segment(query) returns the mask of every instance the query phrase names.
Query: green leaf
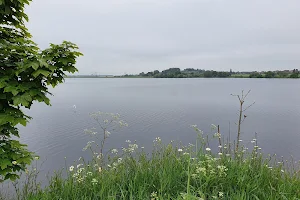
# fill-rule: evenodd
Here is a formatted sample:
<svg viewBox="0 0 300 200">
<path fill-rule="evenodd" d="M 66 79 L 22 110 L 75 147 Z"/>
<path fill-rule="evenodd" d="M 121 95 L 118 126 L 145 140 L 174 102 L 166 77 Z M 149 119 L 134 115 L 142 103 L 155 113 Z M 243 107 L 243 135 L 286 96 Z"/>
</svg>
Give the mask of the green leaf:
<svg viewBox="0 0 300 200">
<path fill-rule="evenodd" d="M 14 86 L 8 86 L 4 88 L 4 92 L 9 93 L 7 92 L 11 92 L 15 97 L 18 93 L 18 91 L 16 87 Z"/>
<path fill-rule="evenodd" d="M 22 96 L 26 101 L 31 102 L 32 100 L 31 96 L 29 95 L 31 94 L 26 93 L 23 95 Z"/>
<path fill-rule="evenodd" d="M 0 117 L 0 125 L 6 124 L 8 122 L 13 122 L 14 121 L 14 117 L 9 115 L 3 114 L 1 112 Z"/>
<path fill-rule="evenodd" d="M 1 169 L 3 170 L 7 168 L 7 166 L 12 166 L 12 164 L 10 160 L 8 159 L 1 159 L 0 166 Z"/>
<path fill-rule="evenodd" d="M 3 88 L 7 85 L 6 82 L 5 82 L 1 80 L 0 81 L 0 88 Z"/>
<path fill-rule="evenodd" d="M 23 157 L 17 160 L 17 163 L 23 163 L 30 164 L 32 159 L 31 156 L 26 156 L 28 157 Z"/>
<path fill-rule="evenodd" d="M 5 178 L 6 180 L 9 179 L 12 181 L 14 181 L 20 177 L 16 174 L 9 173 L 7 174 L 6 174 Z"/>
<path fill-rule="evenodd" d="M 19 123 L 24 126 L 26 126 L 27 122 L 28 121 L 24 118 L 15 118 L 14 121 L 16 124 L 20 124 Z"/>
<path fill-rule="evenodd" d="M 21 104 L 22 105 L 26 107 L 30 104 L 29 103 L 23 96 L 17 96 L 13 98 L 13 104 L 17 106 Z"/>
<path fill-rule="evenodd" d="M 32 74 L 35 78 L 41 74 L 45 76 L 45 77 L 49 76 L 50 72 L 45 70 L 40 70 L 42 69 L 38 70 L 32 73 Z"/>
<path fill-rule="evenodd" d="M 58 67 L 51 65 L 49 65 L 48 67 L 53 73 L 57 68 Z"/>
<path fill-rule="evenodd" d="M 33 62 L 31 65 L 34 70 L 37 70 L 39 68 L 39 64 L 37 62 Z"/>
</svg>

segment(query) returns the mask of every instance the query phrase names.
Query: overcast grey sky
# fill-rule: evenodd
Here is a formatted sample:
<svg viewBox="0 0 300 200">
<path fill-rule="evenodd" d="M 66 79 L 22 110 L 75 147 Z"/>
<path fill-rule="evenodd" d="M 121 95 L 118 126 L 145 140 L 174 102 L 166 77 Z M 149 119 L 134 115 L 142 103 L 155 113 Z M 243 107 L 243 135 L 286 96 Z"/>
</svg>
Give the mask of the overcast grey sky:
<svg viewBox="0 0 300 200">
<path fill-rule="evenodd" d="M 34 41 L 42 48 L 47 47 L 49 43 L 59 43 L 66 40 L 76 43 L 84 54 L 78 61 L 77 66 L 80 74 L 112 74 L 137 73 L 144 71 L 162 70 L 172 67 L 188 68 L 190 67 L 204 69 L 244 71 L 249 70 L 268 70 L 300 68 L 300 0 L 34 0 L 26 10 L 29 16 L 28 27 L 33 36 Z"/>
</svg>

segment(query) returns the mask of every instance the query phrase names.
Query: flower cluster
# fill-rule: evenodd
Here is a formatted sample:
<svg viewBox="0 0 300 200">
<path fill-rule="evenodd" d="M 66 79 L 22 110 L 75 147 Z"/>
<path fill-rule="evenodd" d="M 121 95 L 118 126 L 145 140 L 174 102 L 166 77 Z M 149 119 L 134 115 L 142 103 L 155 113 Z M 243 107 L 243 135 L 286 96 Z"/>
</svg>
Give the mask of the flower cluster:
<svg viewBox="0 0 300 200">
<path fill-rule="evenodd" d="M 210 155 L 206 154 L 204 160 L 200 161 L 196 164 L 195 171 L 196 172 L 192 174 L 192 177 L 195 179 L 199 178 L 203 176 L 214 176 L 223 177 L 227 176 L 227 173 L 226 173 L 228 169 L 224 165 L 220 165 L 217 161 L 219 159 L 215 158 L 214 158 Z"/>
<path fill-rule="evenodd" d="M 152 142 L 156 143 L 160 143 L 161 142 L 161 138 L 160 137 L 156 137 L 154 141 Z"/>
</svg>

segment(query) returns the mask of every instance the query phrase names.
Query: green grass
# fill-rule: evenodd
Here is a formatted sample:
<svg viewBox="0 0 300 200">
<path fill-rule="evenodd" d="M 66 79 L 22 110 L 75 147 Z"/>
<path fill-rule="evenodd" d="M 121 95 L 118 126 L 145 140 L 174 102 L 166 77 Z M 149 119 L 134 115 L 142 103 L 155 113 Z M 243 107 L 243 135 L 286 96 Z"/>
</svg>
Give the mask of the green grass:
<svg viewBox="0 0 300 200">
<path fill-rule="evenodd" d="M 148 199 L 223 199 L 260 199 L 264 200 L 285 199 L 291 200 L 300 198 L 300 179 L 295 169 L 291 167 L 293 164 L 285 162 L 277 162 L 275 158 L 270 157 L 264 158 L 256 146 L 252 152 L 241 151 L 235 155 L 228 155 L 231 151 L 228 144 L 219 149 L 224 153 L 214 155 L 208 150 L 203 138 L 196 143 L 202 145 L 192 145 L 180 147 L 172 143 L 165 145 L 158 139 L 154 142 L 153 151 L 150 155 L 135 145 L 130 143 L 128 148 L 117 154 L 110 154 L 105 163 L 99 168 L 104 161 L 96 158 L 90 162 L 77 167 L 74 165 L 73 171 L 67 170 L 68 175 L 67 178 L 62 178 L 62 173 L 58 173 L 51 178 L 48 187 L 28 194 L 23 198 L 28 200 L 77 199 L 139 199 L 143 200 Z"/>
<path fill-rule="evenodd" d="M 281 199 L 292 200 L 300 199 L 300 183 L 299 168 L 294 161 L 277 160 L 275 156 L 264 156 L 255 137 L 250 143 L 254 145 L 248 150 L 238 138 L 239 145 L 226 141 L 220 133 L 215 133 L 211 138 L 198 129 L 196 125 L 192 126 L 198 135 L 194 145 L 183 146 L 179 143 L 170 142 L 169 144 L 163 143 L 159 137 L 153 141 L 153 151 L 149 153 L 135 143 L 126 140 L 128 147 L 120 149 L 113 149 L 107 152 L 102 151 L 110 134 L 109 130 L 116 130 L 122 127 L 126 127 L 127 123 L 119 119 L 119 114 L 97 112 L 90 114 L 92 118 L 98 122 L 103 132 L 96 132 L 95 128 L 84 131 L 96 139 L 88 143 L 82 150 L 90 150 L 93 159 L 86 161 L 82 157 L 71 166 L 67 166 L 50 178 L 47 187 L 41 188 L 37 181 L 38 170 L 28 171 L 23 189 L 17 191 L 17 199 L 34 200 L 128 200 L 161 200 L 170 199 L 181 200 L 185 199 L 192 200 L 208 200 L 213 199 L 226 200 L 246 200 L 250 199 L 273 200 Z M 216 144 L 215 149 L 207 144 Z M 231 148 L 239 146 L 238 150 Z M 213 126 L 214 130 L 218 127 Z"/>
</svg>

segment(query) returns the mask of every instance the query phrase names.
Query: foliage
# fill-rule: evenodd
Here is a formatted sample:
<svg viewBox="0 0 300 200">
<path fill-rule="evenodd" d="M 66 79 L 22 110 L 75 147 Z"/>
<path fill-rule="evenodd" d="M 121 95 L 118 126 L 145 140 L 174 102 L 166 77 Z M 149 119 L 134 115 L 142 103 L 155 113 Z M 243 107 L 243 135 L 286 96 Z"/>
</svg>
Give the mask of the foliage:
<svg viewBox="0 0 300 200">
<path fill-rule="evenodd" d="M 176 199 L 180 200 L 187 199 L 191 200 L 228 199 L 297 199 L 300 195 L 300 178 L 293 164 L 271 157 L 265 158 L 262 154 L 256 138 L 252 139 L 253 150 L 248 150 L 244 145 L 237 155 L 233 158 L 234 151 L 230 142 L 219 144 L 217 153 L 212 153 L 209 143 L 216 138 L 223 137 L 219 132 L 214 135 L 218 136 L 209 138 L 193 124 L 193 128 L 197 132 L 198 138 L 195 145 L 181 146 L 173 142 L 165 145 L 158 136 L 153 142 L 153 150 L 151 155 L 147 154 L 144 148 L 127 140 L 128 148 L 114 149 L 107 152 L 108 159 L 105 165 L 98 166 L 97 157 L 86 163 L 81 159 L 74 165 L 67 167 L 67 178 L 63 178 L 62 172 L 58 172 L 50 179 L 49 186 L 44 189 L 40 189 L 29 192 L 23 198 L 27 200 L 50 199 L 139 199 L 149 199 L 153 200 L 164 199 Z"/>
<path fill-rule="evenodd" d="M 254 72 L 250 74 L 249 77 L 250 78 L 263 78 L 262 74 L 261 74 L 257 72 Z"/>
<path fill-rule="evenodd" d="M 50 44 L 50 48 L 41 51 L 31 39 L 31 36 L 24 25 L 24 20 L 29 20 L 24 12 L 24 6 L 30 2 L 26 0 L 0 0 L 1 13 L 0 36 L 1 34 L 0 43 L 0 162 L 0 182 L 9 179 L 14 180 L 19 177 L 17 172 L 25 170 L 27 164 L 30 164 L 33 158 L 33 153 L 27 150 L 26 145 L 22 144 L 14 138 L 19 137 L 19 133 L 16 126 L 20 124 L 25 126 L 30 118 L 22 110 L 22 106 L 29 109 L 34 101 L 43 102 L 50 106 L 48 86 L 50 85 L 54 87 L 59 83 L 63 83 L 65 72 L 73 73 L 77 71 L 75 67 L 76 58 L 82 54 L 76 50 L 79 48 L 73 43 L 64 41 L 61 45 Z"/>
<path fill-rule="evenodd" d="M 265 78 L 274 78 L 276 74 L 274 73 L 276 72 L 269 71 L 265 73 Z"/>
<path fill-rule="evenodd" d="M 198 77 L 205 78 L 228 78 L 226 77 L 235 78 L 299 78 L 299 70 L 297 69 L 291 70 L 277 71 L 259 72 L 253 71 L 255 72 L 233 72 L 231 69 L 229 72 L 223 71 L 205 70 L 201 69 L 187 68 L 183 70 L 181 70 L 178 68 L 170 68 L 161 72 L 157 70 L 156 70 L 152 72 L 146 72 L 148 73 L 142 72 L 137 75 L 126 75 L 122 77 L 140 77 L 163 78 L 200 78 Z M 117 76 L 115 77 L 119 77 L 121 76 Z"/>
<path fill-rule="evenodd" d="M 290 75 L 290 78 L 299 78 L 299 73 L 294 73 Z"/>
<path fill-rule="evenodd" d="M 232 76 L 231 75 L 231 73 L 229 72 L 225 72 L 209 71 L 205 71 L 204 73 L 204 77 L 207 78 L 213 78 L 218 77 L 223 78 Z"/>
<path fill-rule="evenodd" d="M 290 78 L 299 78 L 299 70 L 298 69 L 294 69 L 292 75 L 291 73 Z"/>
</svg>

